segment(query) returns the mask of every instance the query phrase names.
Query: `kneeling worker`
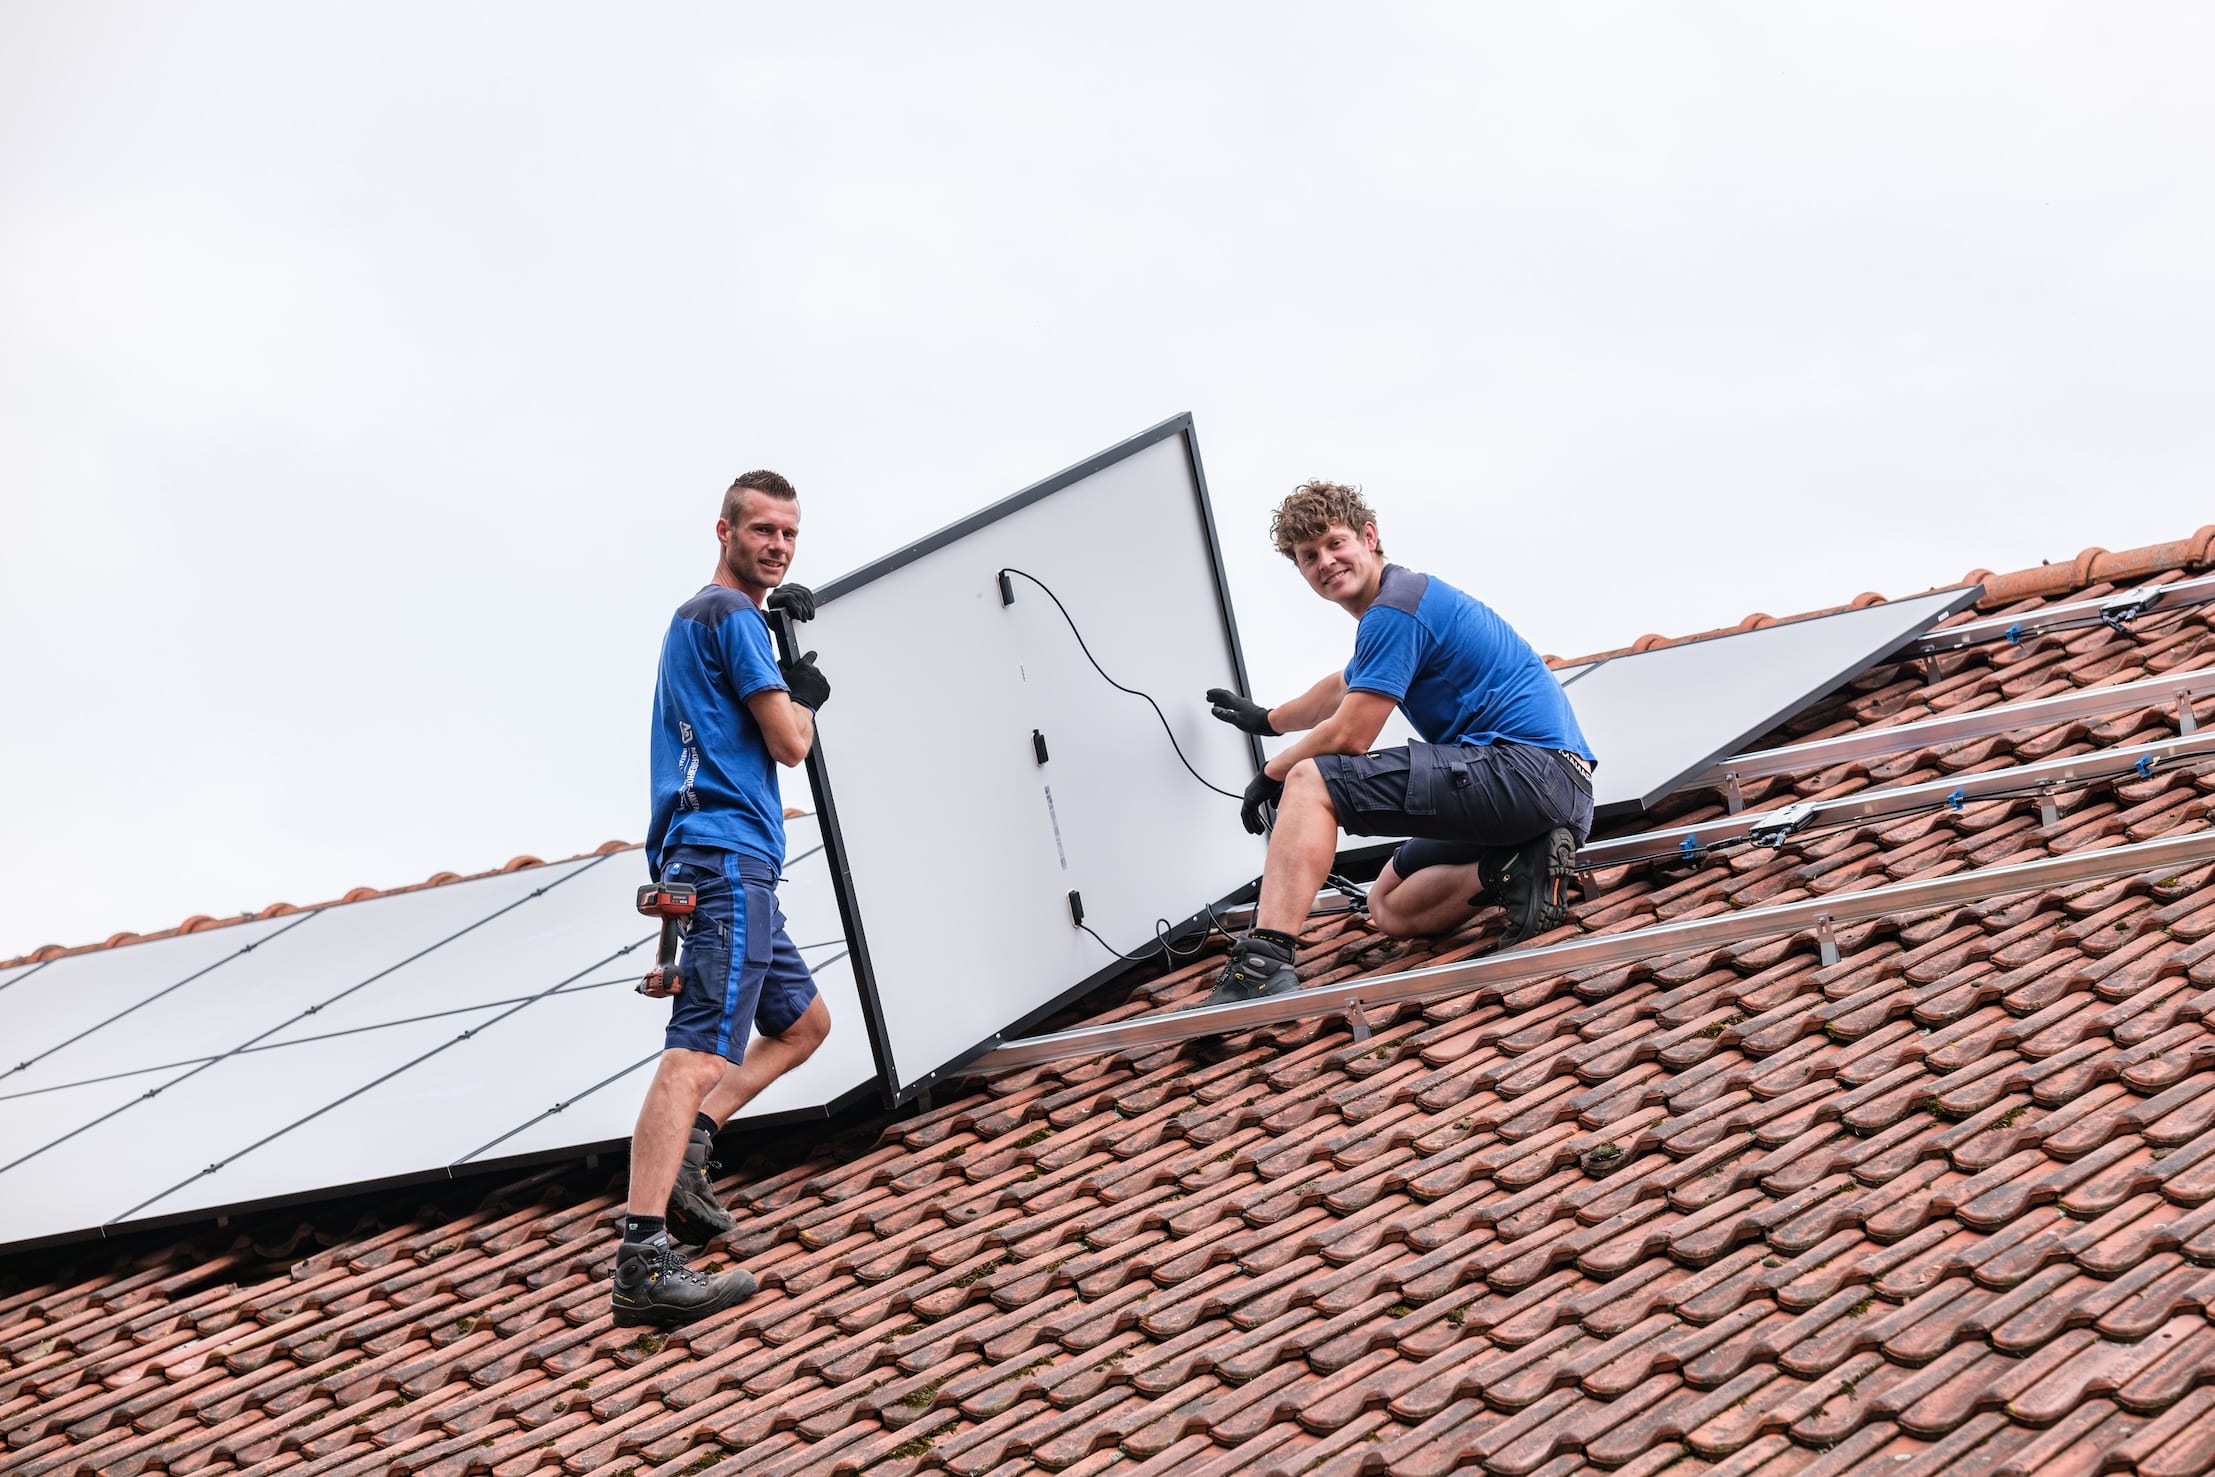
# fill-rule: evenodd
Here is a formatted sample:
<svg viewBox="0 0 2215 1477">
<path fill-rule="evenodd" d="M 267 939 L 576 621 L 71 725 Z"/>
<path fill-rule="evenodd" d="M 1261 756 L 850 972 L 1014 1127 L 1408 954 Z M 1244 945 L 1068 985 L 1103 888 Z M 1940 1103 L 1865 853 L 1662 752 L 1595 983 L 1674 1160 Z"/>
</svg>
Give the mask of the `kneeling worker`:
<svg viewBox="0 0 2215 1477">
<path fill-rule="evenodd" d="M 1449 933 L 1474 915 L 1484 890 L 1508 913 L 1503 946 L 1558 926 L 1565 916 L 1576 851 L 1592 823 L 1592 756 L 1563 689 L 1536 651 L 1490 608 L 1442 581 L 1385 561 L 1372 511 L 1356 488 L 1314 481 L 1294 490 L 1273 514 L 1273 541 L 1316 591 L 1359 621 L 1352 661 L 1300 696 L 1270 710 L 1219 688 L 1208 693 L 1215 716 L 1258 736 L 1308 731 L 1271 761 L 1245 792 L 1242 820 L 1260 835 L 1265 805 L 1277 805 L 1253 932 L 1236 942 L 1208 1004 L 1285 994 L 1300 988 L 1294 965 L 1296 935 L 1334 860 L 1336 833 L 1414 837 L 1396 851 L 1368 895 L 1372 920 L 1386 933 L 1403 937 Z M 1395 704 L 1425 741 L 1369 753 Z"/>
<path fill-rule="evenodd" d="M 704 1245 L 734 1224 L 712 1193 L 707 1155 L 718 1126 L 778 1077 L 805 1062 L 830 1031 L 830 1016 L 784 926 L 774 891 L 787 849 L 777 765 L 798 766 L 814 744 L 814 711 L 827 700 L 830 686 L 808 656 L 779 663 L 763 608 L 784 608 L 799 620 L 813 617 L 813 597 L 803 586 L 783 585 L 800 528 L 796 491 L 777 473 L 756 470 L 739 477 L 726 493 L 716 529 L 721 551 L 711 583 L 678 608 L 663 642 L 657 679 L 652 736 L 652 812 L 645 853 L 654 881 L 691 883 L 697 894 L 674 979 L 655 979 L 645 992 L 674 998 L 662 1056 L 633 1131 L 629 1192 L 611 1299 L 615 1323 L 676 1326 L 710 1315 L 751 1295 L 756 1281 L 742 1269 L 710 1276 L 692 1270 L 671 1243 Z"/>
</svg>

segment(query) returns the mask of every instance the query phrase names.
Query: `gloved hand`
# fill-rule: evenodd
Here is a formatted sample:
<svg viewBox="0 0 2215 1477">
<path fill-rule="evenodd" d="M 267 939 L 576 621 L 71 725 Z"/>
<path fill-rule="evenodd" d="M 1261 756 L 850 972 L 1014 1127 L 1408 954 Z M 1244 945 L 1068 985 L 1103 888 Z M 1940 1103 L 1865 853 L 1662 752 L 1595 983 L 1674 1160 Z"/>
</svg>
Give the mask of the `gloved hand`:
<svg viewBox="0 0 2215 1477">
<path fill-rule="evenodd" d="M 830 683 L 815 664 L 816 652 L 810 651 L 797 658 L 779 661 L 779 667 L 792 701 L 812 710 L 819 710 L 830 696 Z"/>
<path fill-rule="evenodd" d="M 1278 732 L 1272 725 L 1269 708 L 1244 698 L 1226 689 L 1218 688 L 1207 690 L 1206 698 L 1212 705 L 1213 716 L 1248 733 L 1260 736 L 1276 736 Z"/>
<path fill-rule="evenodd" d="M 767 609 L 787 611 L 795 621 L 809 621 L 816 614 L 816 601 L 812 590 L 801 584 L 788 582 L 778 586 L 769 593 L 765 602 Z"/>
<path fill-rule="evenodd" d="M 1243 825 L 1252 835 L 1262 835 L 1265 830 L 1263 806 L 1276 804 L 1281 798 L 1284 788 L 1284 782 L 1270 778 L 1264 771 L 1256 775 L 1245 789 L 1240 812 Z"/>
</svg>

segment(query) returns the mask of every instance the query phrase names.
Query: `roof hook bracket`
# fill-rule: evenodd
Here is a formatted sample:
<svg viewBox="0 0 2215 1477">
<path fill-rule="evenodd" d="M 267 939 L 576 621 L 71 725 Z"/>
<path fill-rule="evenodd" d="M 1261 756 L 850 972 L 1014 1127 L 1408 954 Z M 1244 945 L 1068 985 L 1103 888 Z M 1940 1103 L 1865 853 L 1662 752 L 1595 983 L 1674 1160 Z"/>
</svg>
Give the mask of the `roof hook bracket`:
<svg viewBox="0 0 2215 1477">
<path fill-rule="evenodd" d="M 1723 790 L 1728 812 L 1734 814 L 1742 812 L 1746 806 L 1738 775 L 1734 772 L 1727 772 L 1723 779 Z"/>
<path fill-rule="evenodd" d="M 1836 965 L 1841 956 L 1832 921 L 1827 914 L 1816 918 L 1814 931 L 1818 944 L 1821 964 L 1826 967 Z"/>
<path fill-rule="evenodd" d="M 2041 828 L 2050 828 L 2058 824 L 2059 817 L 2052 782 L 2041 787 L 2038 798 Z"/>
<path fill-rule="evenodd" d="M 1357 998 L 1347 1001 L 1345 1017 L 1355 1042 L 1365 1042 L 1372 1038 L 1372 1029 L 1367 1019 L 1361 1003 Z"/>
<path fill-rule="evenodd" d="M 2181 736 L 2189 736 L 2198 730 L 2198 722 L 2194 711 L 2192 698 L 2189 693 L 2181 691 L 2177 694 L 2178 712 L 2178 731 Z"/>
</svg>

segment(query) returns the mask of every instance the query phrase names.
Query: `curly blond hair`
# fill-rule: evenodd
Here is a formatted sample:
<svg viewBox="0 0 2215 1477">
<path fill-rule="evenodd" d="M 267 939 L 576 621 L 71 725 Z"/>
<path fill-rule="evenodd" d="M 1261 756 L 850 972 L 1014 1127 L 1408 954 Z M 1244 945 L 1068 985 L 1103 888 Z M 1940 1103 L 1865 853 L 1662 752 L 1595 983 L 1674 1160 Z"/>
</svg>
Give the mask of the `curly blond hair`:
<svg viewBox="0 0 2215 1477">
<path fill-rule="evenodd" d="M 1296 543 L 1320 536 L 1331 526 L 1344 526 L 1357 533 L 1377 519 L 1358 486 L 1311 479 L 1299 486 L 1282 501 L 1271 517 L 1271 533 L 1278 553 L 1294 560 Z M 1380 543 L 1377 554 L 1384 554 Z"/>
</svg>

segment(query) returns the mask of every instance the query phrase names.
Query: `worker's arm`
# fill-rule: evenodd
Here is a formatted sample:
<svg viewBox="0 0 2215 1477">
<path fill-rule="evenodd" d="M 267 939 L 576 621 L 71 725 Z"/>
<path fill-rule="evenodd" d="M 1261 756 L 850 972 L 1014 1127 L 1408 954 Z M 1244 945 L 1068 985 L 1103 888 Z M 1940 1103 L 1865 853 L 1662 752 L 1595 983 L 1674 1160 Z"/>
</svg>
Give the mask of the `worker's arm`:
<svg viewBox="0 0 2215 1477">
<path fill-rule="evenodd" d="M 1282 781 L 1300 761 L 1322 754 L 1358 754 L 1368 752 L 1396 705 L 1391 698 L 1364 690 L 1345 690 L 1333 711 L 1265 765 L 1267 776 Z M 1306 702 L 1323 689 L 1323 683 L 1295 702 Z M 1333 678 L 1338 682 L 1343 687 L 1343 678 Z"/>
<path fill-rule="evenodd" d="M 811 750 L 815 731 L 813 711 L 794 701 L 785 689 L 771 688 L 757 692 L 746 700 L 746 705 L 763 735 L 770 754 L 781 766 L 792 767 L 801 764 Z"/>
<path fill-rule="evenodd" d="M 1335 671 L 1319 681 L 1307 691 L 1270 711 L 1271 723 L 1280 735 L 1312 729 L 1331 720 L 1341 709 L 1348 694 L 1343 674 Z M 1354 751 L 1320 750 L 1319 752 L 1350 752 Z"/>
</svg>

